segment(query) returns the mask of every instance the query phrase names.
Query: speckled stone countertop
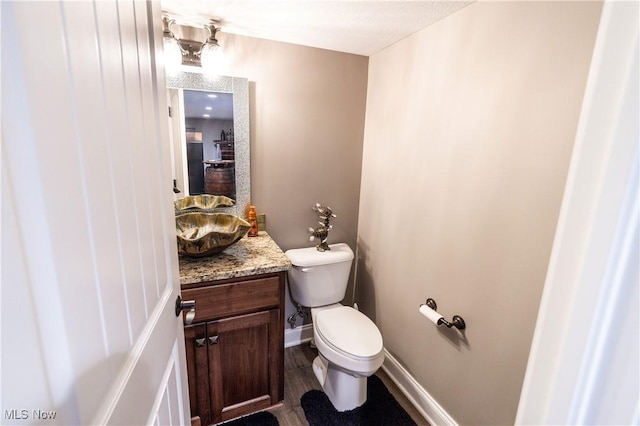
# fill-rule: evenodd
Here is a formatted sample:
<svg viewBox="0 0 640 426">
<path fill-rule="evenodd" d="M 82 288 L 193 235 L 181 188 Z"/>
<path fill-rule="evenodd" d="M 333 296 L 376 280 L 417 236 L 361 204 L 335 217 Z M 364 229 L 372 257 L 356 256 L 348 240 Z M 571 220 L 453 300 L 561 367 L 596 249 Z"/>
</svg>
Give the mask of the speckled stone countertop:
<svg viewBox="0 0 640 426">
<path fill-rule="evenodd" d="M 198 258 L 191 258 L 181 255 L 179 259 L 180 281 L 181 285 L 239 277 L 286 271 L 291 267 L 290 261 L 271 237 L 262 230 L 257 237 L 250 237 L 246 236 L 219 254 L 210 257 Z"/>
</svg>

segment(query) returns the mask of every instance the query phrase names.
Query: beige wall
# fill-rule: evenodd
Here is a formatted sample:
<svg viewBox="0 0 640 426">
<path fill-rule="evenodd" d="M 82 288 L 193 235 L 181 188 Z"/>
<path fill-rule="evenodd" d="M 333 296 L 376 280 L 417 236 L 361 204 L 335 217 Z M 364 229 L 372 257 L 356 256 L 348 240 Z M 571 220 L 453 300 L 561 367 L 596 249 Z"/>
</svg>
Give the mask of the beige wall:
<svg viewBox="0 0 640 426">
<path fill-rule="evenodd" d="M 228 62 L 222 74 L 249 78 L 250 84 L 251 162 L 251 197 L 259 213 L 266 213 L 268 231 L 283 250 L 300 247 L 315 246 L 308 239 L 308 228 L 317 226 L 318 217 L 311 209 L 316 202 L 325 203 L 333 208 L 338 217 L 334 220 L 329 242 L 347 242 L 355 251 L 367 83 L 368 58 L 360 56 L 241 36 L 221 33 L 220 40 Z M 288 301 L 286 316 L 295 311 Z M 351 301 L 351 287 L 347 293 L 347 301 Z"/>
<path fill-rule="evenodd" d="M 592 2 L 477 2 L 370 58 L 359 217 L 357 299 L 362 309 L 378 323 L 387 348 L 458 423 L 465 424 L 511 424 L 514 420 L 568 168 L 602 4 Z M 436 299 L 441 313 L 449 320 L 454 313 L 463 316 L 469 328 L 463 333 L 435 327 L 418 313 L 418 305 L 428 297 Z"/>
</svg>

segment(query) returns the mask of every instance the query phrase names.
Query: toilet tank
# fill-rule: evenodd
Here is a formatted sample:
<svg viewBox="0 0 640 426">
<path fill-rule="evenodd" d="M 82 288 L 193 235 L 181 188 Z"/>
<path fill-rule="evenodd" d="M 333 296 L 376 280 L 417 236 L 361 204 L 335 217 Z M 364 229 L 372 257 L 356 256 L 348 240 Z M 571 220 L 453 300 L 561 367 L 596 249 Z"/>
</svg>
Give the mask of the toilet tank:
<svg viewBox="0 0 640 426">
<path fill-rule="evenodd" d="M 311 308 L 328 305 L 340 302 L 345 296 L 351 266 L 354 256 L 353 252 L 347 244 L 341 243 L 330 245 L 331 250 L 322 252 L 313 247 L 287 250 L 285 254 L 293 264 L 288 273 L 288 281 L 292 299 L 300 305 Z"/>
</svg>

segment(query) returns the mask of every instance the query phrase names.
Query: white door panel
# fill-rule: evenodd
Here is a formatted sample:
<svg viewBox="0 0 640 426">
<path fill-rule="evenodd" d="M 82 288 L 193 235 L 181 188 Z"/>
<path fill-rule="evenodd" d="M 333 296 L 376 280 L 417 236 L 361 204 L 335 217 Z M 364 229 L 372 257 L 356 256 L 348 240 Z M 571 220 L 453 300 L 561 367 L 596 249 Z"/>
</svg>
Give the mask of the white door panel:
<svg viewBox="0 0 640 426">
<path fill-rule="evenodd" d="M 639 230 L 639 208 L 640 128 L 638 124 L 639 111 L 640 27 L 638 19 L 640 8 L 638 2 L 613 1 L 604 3 L 565 191 L 516 419 L 516 424 L 633 424 L 640 425 L 640 306 L 638 278 L 640 237 Z"/>
<path fill-rule="evenodd" d="M 172 335 L 166 331 L 181 326 L 173 314 L 175 302 L 172 298 L 173 292 L 168 288 L 151 316 L 139 340 L 128 354 L 116 383 L 126 383 L 126 387 L 112 387 L 96 417 L 90 424 L 111 424 L 115 425 L 132 424 L 138 425 L 154 423 L 157 416 L 168 408 L 169 398 L 164 403 L 159 403 L 165 394 L 174 390 L 168 388 L 170 373 L 179 362 L 178 344 L 175 339 L 176 330 Z M 150 410 L 140 410 L 140 407 L 150 407 Z M 181 398 L 181 394 L 177 392 L 176 397 Z"/>
<path fill-rule="evenodd" d="M 159 2 L 124 1 L 86 2 L 2 2 L 2 346 L 0 402 L 2 423 L 38 424 L 37 409 L 56 413 L 55 424 L 141 424 L 145 423 L 180 424 L 189 422 L 182 323 L 173 310 L 179 287 L 173 216 L 164 73 L 156 58 L 162 49 Z"/>
</svg>

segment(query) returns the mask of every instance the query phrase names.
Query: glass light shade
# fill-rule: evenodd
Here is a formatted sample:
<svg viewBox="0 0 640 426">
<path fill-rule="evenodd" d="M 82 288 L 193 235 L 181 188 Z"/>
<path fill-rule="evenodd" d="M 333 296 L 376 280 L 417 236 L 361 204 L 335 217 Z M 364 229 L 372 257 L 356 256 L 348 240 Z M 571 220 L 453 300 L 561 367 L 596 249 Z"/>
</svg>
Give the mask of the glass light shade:
<svg viewBox="0 0 640 426">
<path fill-rule="evenodd" d="M 201 48 L 201 57 L 200 55 L 201 65 L 205 73 L 209 73 L 218 74 L 221 68 L 222 58 L 222 52 L 219 45 L 211 43 L 207 43 Z"/>
<path fill-rule="evenodd" d="M 164 44 L 164 48 L 165 66 L 169 68 L 175 68 L 179 67 L 182 63 L 182 52 L 178 44 L 177 40 L 171 37 L 164 37 L 163 40 Z"/>
</svg>

